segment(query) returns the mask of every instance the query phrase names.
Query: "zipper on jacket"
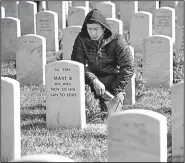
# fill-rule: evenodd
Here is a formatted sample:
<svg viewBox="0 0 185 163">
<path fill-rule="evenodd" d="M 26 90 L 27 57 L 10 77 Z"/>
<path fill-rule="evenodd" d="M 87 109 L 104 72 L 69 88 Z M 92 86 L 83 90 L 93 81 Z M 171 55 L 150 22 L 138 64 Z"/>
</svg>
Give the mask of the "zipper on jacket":
<svg viewBox="0 0 185 163">
<path fill-rule="evenodd" d="M 102 45 L 101 45 L 101 41 L 100 42 L 98 42 L 98 46 L 94 40 L 95 46 L 96 46 L 96 49 L 97 51 L 96 51 L 96 64 L 97 64 L 98 73 L 100 71 L 100 68 L 99 68 L 99 53 L 102 53 L 100 51 L 102 47 L 104 46 L 104 43 L 102 43 Z M 101 46 L 100 45 L 101 45 Z"/>
<path fill-rule="evenodd" d="M 100 71 L 99 66 L 99 60 L 98 55 L 99 51 L 98 47 L 99 47 L 99 43 L 98 46 L 95 41 L 93 40 L 94 43 L 96 48 L 96 55 L 95 56 L 97 67 L 98 73 Z"/>
</svg>

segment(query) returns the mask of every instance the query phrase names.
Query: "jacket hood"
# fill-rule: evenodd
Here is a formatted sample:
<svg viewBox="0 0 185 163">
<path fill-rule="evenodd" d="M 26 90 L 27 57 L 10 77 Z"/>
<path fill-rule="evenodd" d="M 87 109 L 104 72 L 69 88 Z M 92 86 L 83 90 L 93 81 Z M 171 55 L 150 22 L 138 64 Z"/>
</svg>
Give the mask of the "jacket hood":
<svg viewBox="0 0 185 163">
<path fill-rule="evenodd" d="M 112 34 L 111 28 L 109 24 L 108 24 L 104 15 L 97 9 L 94 9 L 92 10 L 87 14 L 82 26 L 81 33 L 82 35 L 86 37 L 90 37 L 87 30 L 87 23 L 89 20 L 93 20 L 99 23 L 105 27 L 106 29 L 104 33 L 104 38 L 107 38 L 111 36 Z"/>
</svg>

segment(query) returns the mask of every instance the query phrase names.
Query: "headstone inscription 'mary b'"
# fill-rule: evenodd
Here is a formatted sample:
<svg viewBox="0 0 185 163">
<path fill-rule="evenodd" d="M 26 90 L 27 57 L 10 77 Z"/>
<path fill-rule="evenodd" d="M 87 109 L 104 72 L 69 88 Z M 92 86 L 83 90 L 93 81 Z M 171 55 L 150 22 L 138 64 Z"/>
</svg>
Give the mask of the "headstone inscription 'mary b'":
<svg viewBox="0 0 185 163">
<path fill-rule="evenodd" d="M 61 61 L 57 61 L 46 65 L 46 113 L 47 127 L 51 128 L 66 127 L 75 127 L 84 128 L 86 124 L 85 105 L 85 85 L 84 72 L 84 68 L 83 64 L 73 61 L 69 61 L 63 60 Z"/>
</svg>

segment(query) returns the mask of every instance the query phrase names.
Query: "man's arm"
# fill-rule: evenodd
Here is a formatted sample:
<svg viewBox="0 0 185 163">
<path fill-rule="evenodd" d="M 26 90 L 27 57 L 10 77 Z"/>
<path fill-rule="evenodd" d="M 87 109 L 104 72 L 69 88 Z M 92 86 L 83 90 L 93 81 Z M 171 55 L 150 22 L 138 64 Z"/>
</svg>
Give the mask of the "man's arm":
<svg viewBox="0 0 185 163">
<path fill-rule="evenodd" d="M 114 95 L 116 95 L 123 91 L 130 80 L 134 73 L 134 60 L 130 50 L 129 46 L 123 37 L 124 36 L 119 36 L 117 40 L 117 42 L 115 46 L 116 62 L 120 68 L 120 72 L 117 76 L 117 80 L 114 82 L 113 83 L 112 87 L 114 91 Z"/>
<path fill-rule="evenodd" d="M 83 64 L 84 64 L 85 74 L 85 76 L 86 80 L 92 83 L 94 79 L 97 79 L 96 75 L 86 68 L 86 57 L 82 42 L 81 42 L 79 34 L 75 40 L 73 47 L 71 58 L 71 60 L 79 62 Z"/>
</svg>

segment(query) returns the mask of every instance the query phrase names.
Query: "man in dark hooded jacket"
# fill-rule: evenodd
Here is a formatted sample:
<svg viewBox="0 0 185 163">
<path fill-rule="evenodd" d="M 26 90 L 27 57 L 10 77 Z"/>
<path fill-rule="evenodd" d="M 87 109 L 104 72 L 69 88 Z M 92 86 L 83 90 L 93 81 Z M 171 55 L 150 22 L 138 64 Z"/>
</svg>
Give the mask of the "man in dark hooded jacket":
<svg viewBox="0 0 185 163">
<path fill-rule="evenodd" d="M 125 92 L 125 87 L 130 80 L 133 75 L 134 70 L 133 67 L 134 64 L 130 49 L 125 40 L 123 36 L 117 33 L 113 33 L 106 19 L 98 9 L 92 9 L 87 15 L 82 26 L 81 32 L 78 35 L 73 46 L 73 52 L 72 50 L 71 60 L 80 62 L 80 63 L 84 64 L 85 70 L 85 77 L 86 83 L 90 86 L 96 97 L 100 98 L 100 105 L 105 106 L 108 110 L 108 116 L 118 111 L 122 108 Z M 102 111 L 105 108 L 105 107 L 102 107 Z"/>
</svg>

